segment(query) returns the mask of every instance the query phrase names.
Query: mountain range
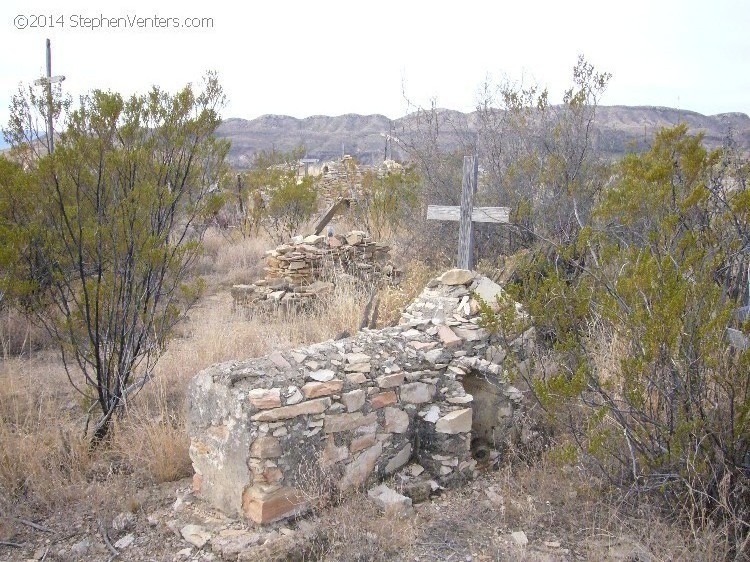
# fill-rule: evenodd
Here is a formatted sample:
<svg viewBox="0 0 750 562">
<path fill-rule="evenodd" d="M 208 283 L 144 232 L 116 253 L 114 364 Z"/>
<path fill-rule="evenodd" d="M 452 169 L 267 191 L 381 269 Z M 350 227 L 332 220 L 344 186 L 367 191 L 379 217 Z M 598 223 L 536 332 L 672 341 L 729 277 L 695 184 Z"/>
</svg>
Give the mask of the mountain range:
<svg viewBox="0 0 750 562">
<path fill-rule="evenodd" d="M 242 169 L 251 166 L 255 152 L 271 150 L 288 151 L 304 145 L 308 157 L 325 161 L 340 158 L 346 153 L 365 163 L 376 163 L 384 160 L 386 149 L 386 135 L 398 136 L 409 129 L 415 114 L 393 120 L 383 115 L 346 114 L 338 116 L 313 116 L 301 119 L 283 115 L 265 115 L 251 120 L 232 118 L 225 120 L 216 132 L 219 137 L 229 139 L 232 144 L 229 159 L 233 168 Z M 596 113 L 592 138 L 594 146 L 606 156 L 615 158 L 633 150 L 644 150 L 657 130 L 684 122 L 692 133 L 703 132 L 706 146 L 713 148 L 722 145 L 730 135 L 743 151 L 750 152 L 750 117 L 743 113 L 726 113 L 707 116 L 696 112 L 672 108 L 645 106 L 599 106 Z M 460 135 L 476 131 L 478 121 L 476 112 L 466 113 L 440 108 L 437 112 L 443 125 L 439 141 L 442 148 L 448 150 L 459 148 Z M 397 142 L 390 142 L 390 156 L 396 159 L 405 159 L 406 155 Z"/>
</svg>

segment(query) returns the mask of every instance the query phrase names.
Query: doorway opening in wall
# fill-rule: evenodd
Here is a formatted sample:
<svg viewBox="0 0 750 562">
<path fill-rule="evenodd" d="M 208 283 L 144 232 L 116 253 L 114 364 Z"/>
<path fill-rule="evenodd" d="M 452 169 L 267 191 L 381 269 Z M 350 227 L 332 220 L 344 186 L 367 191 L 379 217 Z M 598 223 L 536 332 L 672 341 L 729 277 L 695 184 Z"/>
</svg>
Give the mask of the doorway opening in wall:
<svg viewBox="0 0 750 562">
<path fill-rule="evenodd" d="M 502 455 L 506 449 L 509 437 L 512 431 L 513 406 L 500 387 L 490 381 L 480 372 L 473 370 L 464 377 L 462 382 L 465 392 L 473 396 L 472 436 L 471 447 L 472 456 L 480 464 L 488 464 L 496 459 L 497 455 L 493 455 L 494 450 Z"/>
</svg>

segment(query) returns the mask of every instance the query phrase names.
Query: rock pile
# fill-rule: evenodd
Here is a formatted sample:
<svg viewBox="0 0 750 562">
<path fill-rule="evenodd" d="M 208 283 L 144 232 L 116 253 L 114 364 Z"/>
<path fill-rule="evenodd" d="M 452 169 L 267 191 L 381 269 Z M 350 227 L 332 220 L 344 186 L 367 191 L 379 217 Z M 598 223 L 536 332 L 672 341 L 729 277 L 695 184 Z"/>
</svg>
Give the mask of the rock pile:
<svg viewBox="0 0 750 562">
<path fill-rule="evenodd" d="M 322 343 L 288 352 L 275 352 L 267 357 L 218 365 L 199 373 L 190 384 L 189 399 L 190 454 L 195 470 L 194 489 L 214 505 L 229 514 L 241 514 L 261 524 L 300 513 L 323 484 L 343 490 L 364 486 L 394 474 L 402 480 L 404 492 L 414 501 L 425 500 L 433 490 L 473 474 L 478 460 L 472 458 L 472 443 L 478 440 L 499 451 L 508 440 L 530 435 L 521 412 L 523 393 L 510 384 L 507 367 L 523 359 L 524 350 L 534 337 L 533 327 L 522 332 L 506 348 L 480 325 L 474 293 L 491 303 L 502 289 L 491 281 L 466 270 L 453 270 L 434 280 L 407 309 L 399 326 L 362 331 L 352 338 Z"/>
<path fill-rule="evenodd" d="M 393 277 L 399 272 L 391 265 L 386 262 L 389 246 L 374 241 L 366 232 L 352 231 L 345 235 L 296 237 L 289 243 L 266 252 L 266 278 L 247 285 L 233 285 L 231 292 L 235 304 L 271 309 L 280 307 L 289 308 L 307 304 L 313 299 L 332 291 L 334 287 L 332 280 L 344 273 L 358 278 L 367 277 Z"/>
</svg>

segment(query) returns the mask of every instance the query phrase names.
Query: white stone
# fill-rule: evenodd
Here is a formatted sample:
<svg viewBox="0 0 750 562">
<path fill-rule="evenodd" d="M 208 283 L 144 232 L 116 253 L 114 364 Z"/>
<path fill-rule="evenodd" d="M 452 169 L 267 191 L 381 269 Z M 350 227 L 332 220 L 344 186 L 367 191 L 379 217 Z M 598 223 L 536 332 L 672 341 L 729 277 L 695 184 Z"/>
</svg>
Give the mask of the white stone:
<svg viewBox="0 0 750 562">
<path fill-rule="evenodd" d="M 341 399 L 346 408 L 348 412 L 353 412 L 358 410 L 364 405 L 366 398 L 366 392 L 362 389 L 357 389 L 346 393 L 342 395 Z"/>
<path fill-rule="evenodd" d="M 524 531 L 516 531 L 511 533 L 511 538 L 516 545 L 522 546 L 526 546 L 529 542 L 527 537 Z"/>
<path fill-rule="evenodd" d="M 402 337 L 409 340 L 417 338 L 421 336 L 423 334 L 420 331 L 412 328 L 402 333 Z"/>
<path fill-rule="evenodd" d="M 439 419 L 436 424 L 436 431 L 439 433 L 453 434 L 469 432 L 471 431 L 472 423 L 472 408 L 468 408 L 466 409 L 456 410 Z"/>
<path fill-rule="evenodd" d="M 331 370 L 326 369 L 317 370 L 309 373 L 308 377 L 316 381 L 321 382 L 326 382 L 331 380 L 335 377 L 335 372 Z"/>
<path fill-rule="evenodd" d="M 187 542 L 200 549 L 206 544 L 211 537 L 211 535 L 204 527 L 197 525 L 190 524 L 183 527 L 180 531 L 181 535 Z"/>
<path fill-rule="evenodd" d="M 443 350 L 442 348 L 437 348 L 439 349 L 434 349 L 429 351 L 424 354 L 425 359 L 432 364 L 436 363 L 442 354 Z"/>
<path fill-rule="evenodd" d="M 433 405 L 427 410 L 423 412 L 425 413 L 420 413 L 424 420 L 430 423 L 436 423 L 440 417 L 440 409 L 437 405 Z"/>
<path fill-rule="evenodd" d="M 495 311 L 500 310 L 497 301 L 497 297 L 503 298 L 503 291 L 501 286 L 486 277 L 481 277 L 478 282 L 476 287 L 474 288 L 474 292 L 487 304 Z"/>
<path fill-rule="evenodd" d="M 129 547 L 134 542 L 135 538 L 132 533 L 126 535 L 122 537 L 114 543 L 115 549 L 124 549 Z"/>
<path fill-rule="evenodd" d="M 288 405 L 292 405 L 297 404 L 302 401 L 304 397 L 301 391 L 298 387 L 294 386 L 289 386 L 285 394 L 286 398 L 285 403 Z"/>
<path fill-rule="evenodd" d="M 417 477 L 421 475 L 425 471 L 424 467 L 419 464 L 414 463 L 416 464 L 411 464 L 408 468 L 412 476 Z"/>
<path fill-rule="evenodd" d="M 384 484 L 381 484 L 368 490 L 368 496 L 377 504 L 384 509 L 391 508 L 391 509 L 395 508 L 399 511 L 406 512 L 412 505 L 412 499 L 398 493 Z"/>
</svg>

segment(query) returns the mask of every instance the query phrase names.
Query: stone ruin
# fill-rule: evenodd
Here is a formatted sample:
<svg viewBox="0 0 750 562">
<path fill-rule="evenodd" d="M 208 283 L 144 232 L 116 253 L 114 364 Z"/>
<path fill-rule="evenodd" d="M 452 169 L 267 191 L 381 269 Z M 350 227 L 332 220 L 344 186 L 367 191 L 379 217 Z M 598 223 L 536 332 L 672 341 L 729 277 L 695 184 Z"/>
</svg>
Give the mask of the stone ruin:
<svg viewBox="0 0 750 562">
<path fill-rule="evenodd" d="M 534 337 L 533 327 L 520 334 L 506 347 L 479 325 L 477 294 L 487 303 L 494 303 L 502 288 L 488 279 L 466 270 L 451 270 L 433 281 L 405 311 L 398 326 L 362 331 L 352 337 L 289 351 L 277 351 L 265 357 L 219 364 L 199 373 L 189 385 L 190 456 L 194 465 L 194 492 L 224 512 L 264 524 L 305 512 L 325 482 L 341 492 L 370 485 L 394 475 L 400 480 L 407 495 L 427 492 L 472 476 L 490 448 L 498 451 L 530 430 L 524 426 L 523 395 L 509 380 L 508 370 L 523 362 Z"/>
<path fill-rule="evenodd" d="M 389 247 L 372 239 L 366 232 L 354 230 L 344 235 L 321 236 L 312 234 L 306 237 L 298 236 L 291 241 L 266 252 L 266 277 L 249 284 L 234 285 L 231 290 L 234 305 L 247 305 L 261 309 L 291 308 L 305 305 L 319 296 L 330 293 L 334 289 L 333 278 L 342 279 L 342 274 L 358 278 L 395 280 L 400 272 L 387 261 Z"/>
</svg>

